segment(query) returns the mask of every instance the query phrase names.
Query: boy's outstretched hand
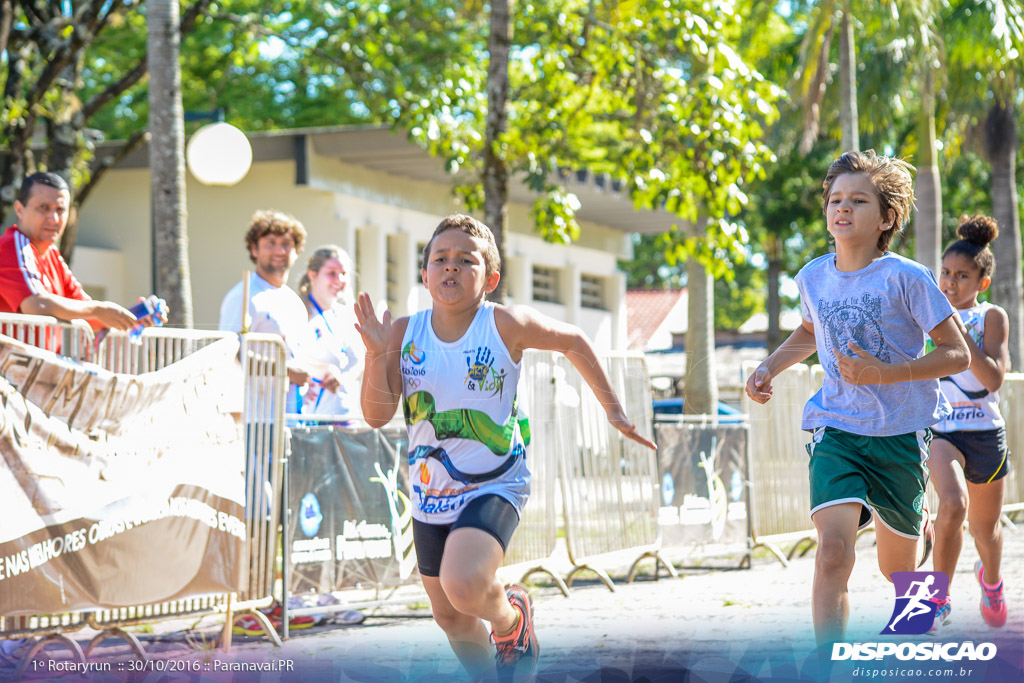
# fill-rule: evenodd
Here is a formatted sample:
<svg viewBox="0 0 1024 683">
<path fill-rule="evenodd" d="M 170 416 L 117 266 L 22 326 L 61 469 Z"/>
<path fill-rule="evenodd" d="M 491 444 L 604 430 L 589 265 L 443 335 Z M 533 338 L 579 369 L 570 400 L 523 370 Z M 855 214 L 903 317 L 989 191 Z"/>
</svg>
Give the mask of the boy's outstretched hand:
<svg viewBox="0 0 1024 683">
<path fill-rule="evenodd" d="M 368 355 L 376 356 L 385 354 L 391 333 L 391 316 L 390 311 L 386 310 L 381 321 L 377 319 L 370 297 L 366 292 L 360 292 L 354 307 L 357 323 L 355 327 L 361 336 Z"/>
<path fill-rule="evenodd" d="M 657 446 L 651 441 L 638 432 L 635 424 L 631 423 L 620 410 L 617 414 L 608 416 L 609 422 L 625 436 L 630 439 L 652 450 L 657 450 Z"/>
</svg>

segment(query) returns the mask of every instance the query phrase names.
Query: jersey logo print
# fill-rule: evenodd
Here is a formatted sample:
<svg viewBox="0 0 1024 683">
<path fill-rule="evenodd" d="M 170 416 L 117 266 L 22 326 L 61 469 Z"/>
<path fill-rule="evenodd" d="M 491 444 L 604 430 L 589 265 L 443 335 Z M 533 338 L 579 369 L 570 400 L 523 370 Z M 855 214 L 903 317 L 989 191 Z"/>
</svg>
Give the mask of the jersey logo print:
<svg viewBox="0 0 1024 683">
<path fill-rule="evenodd" d="M 403 399 L 403 411 L 409 427 L 426 420 L 434 427 L 436 439 L 459 438 L 474 440 L 484 445 L 495 455 L 504 457 L 515 444 L 517 426 L 522 443 L 528 444 L 530 436 L 526 418 L 518 418 L 516 408 L 506 425 L 498 425 L 486 412 L 470 409 L 456 409 L 437 411 L 434 396 L 425 391 L 418 391 Z"/>
<path fill-rule="evenodd" d="M 433 459 L 442 464 L 450 478 L 466 485 L 475 485 L 495 479 L 506 473 L 517 462 L 520 457 L 525 457 L 525 448 L 520 444 L 516 444 L 502 463 L 491 471 L 479 473 L 469 473 L 463 472 L 457 468 L 444 448 L 438 446 L 434 447 L 427 445 L 419 446 L 409 452 L 409 462 L 410 468 L 414 468 L 419 463 L 422 483 L 429 484 L 430 479 L 429 472 L 424 479 L 423 472 L 427 471 L 426 460 Z"/>
<path fill-rule="evenodd" d="M 425 359 L 425 352 L 417 348 L 414 340 L 412 340 L 402 349 L 401 360 L 405 361 L 409 360 L 415 365 L 419 365 L 423 363 Z"/>
<path fill-rule="evenodd" d="M 470 391 L 490 392 L 490 396 L 502 397 L 506 377 L 508 371 L 504 368 L 497 369 L 493 366 L 495 358 L 491 350 L 485 346 L 480 346 L 474 350 L 464 351 L 467 368 L 467 374 L 463 382 Z"/>
<path fill-rule="evenodd" d="M 467 374 L 463 381 L 470 390 L 475 390 L 478 384 L 482 383 L 487 377 L 491 370 L 494 361 L 494 357 L 490 349 L 484 346 L 480 346 L 475 349 L 475 359 L 473 350 L 464 352 L 466 356 Z"/>
<path fill-rule="evenodd" d="M 820 299 L 817 303 L 819 317 L 824 331 L 826 348 L 848 356 L 853 355 L 847 343 L 852 341 L 882 362 L 891 363 L 890 355 L 885 343 L 880 324 L 881 312 L 881 297 L 873 297 L 865 293 L 860 299 L 854 297 L 830 302 Z M 839 375 L 838 362 L 831 353 L 820 361 L 827 364 L 833 377 Z"/>
</svg>

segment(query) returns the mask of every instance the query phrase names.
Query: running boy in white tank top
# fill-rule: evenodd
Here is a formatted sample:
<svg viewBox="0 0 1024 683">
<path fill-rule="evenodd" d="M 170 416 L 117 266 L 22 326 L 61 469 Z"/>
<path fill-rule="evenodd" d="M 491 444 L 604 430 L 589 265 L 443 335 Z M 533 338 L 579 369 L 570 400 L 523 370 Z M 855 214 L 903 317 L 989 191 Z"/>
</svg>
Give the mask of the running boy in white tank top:
<svg viewBox="0 0 1024 683">
<path fill-rule="evenodd" d="M 966 328 L 971 358 L 971 369 L 940 379 L 941 390 L 952 405 L 952 414 L 935 426 L 928 468 L 939 500 L 933 561 L 935 571 L 946 572 L 951 584 L 963 542 L 962 526 L 966 517 L 980 558 L 973 572 L 981 587 L 980 611 L 989 626 L 1002 627 L 1008 618 L 1001 575 L 1002 536 L 1000 520 L 1009 461 L 1004 419 L 1000 413 L 998 393 L 1009 365 L 1009 325 L 1007 313 L 997 305 L 978 301 L 978 295 L 989 287 L 994 270 L 994 257 L 988 246 L 998 235 L 997 221 L 984 215 L 962 218 L 957 230 L 960 239 L 949 245 L 944 252 L 939 284 L 948 301 L 956 308 Z M 940 601 L 932 631 L 938 631 L 949 621 L 951 610 L 949 599 Z"/>
<path fill-rule="evenodd" d="M 514 584 L 505 589 L 495 575 L 529 494 L 530 474 L 525 461 L 528 436 L 524 436 L 515 398 L 523 350 L 528 348 L 559 351 L 570 360 L 604 406 L 609 422 L 626 436 L 654 450 L 655 446 L 629 421 L 589 341 L 580 329 L 545 317 L 526 307 L 505 307 L 484 300 L 499 284 L 500 258 L 491 229 L 469 216 L 453 215 L 442 220 L 424 251 L 422 281 L 433 299 L 433 308 L 392 322 L 388 310 L 379 321 L 367 294 L 361 293 L 355 309 L 366 352 L 361 404 L 365 420 L 373 427 L 383 426 L 394 414 L 401 397 L 408 430 L 414 537 L 419 569 L 437 624 L 443 629 L 462 664 L 474 679 L 494 672 L 494 658 L 501 678 L 520 677 L 533 671 L 539 651 L 532 622 L 532 602 L 525 588 Z"/>
</svg>

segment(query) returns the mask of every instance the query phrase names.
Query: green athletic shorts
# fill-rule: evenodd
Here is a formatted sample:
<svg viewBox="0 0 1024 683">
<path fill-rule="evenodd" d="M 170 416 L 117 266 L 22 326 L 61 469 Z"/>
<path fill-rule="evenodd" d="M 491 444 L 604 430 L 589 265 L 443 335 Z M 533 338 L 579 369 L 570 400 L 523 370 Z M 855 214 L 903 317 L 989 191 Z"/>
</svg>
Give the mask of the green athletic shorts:
<svg viewBox="0 0 1024 683">
<path fill-rule="evenodd" d="M 859 523 L 861 529 L 870 522 L 872 508 L 890 531 L 912 539 L 920 536 L 927 478 L 926 462 L 931 434 L 929 429 L 900 435 L 881 437 L 862 436 L 831 427 L 814 429 L 812 441 L 808 445 L 811 500 L 811 516 L 820 509 L 841 503 L 858 502 L 863 506 Z"/>
</svg>

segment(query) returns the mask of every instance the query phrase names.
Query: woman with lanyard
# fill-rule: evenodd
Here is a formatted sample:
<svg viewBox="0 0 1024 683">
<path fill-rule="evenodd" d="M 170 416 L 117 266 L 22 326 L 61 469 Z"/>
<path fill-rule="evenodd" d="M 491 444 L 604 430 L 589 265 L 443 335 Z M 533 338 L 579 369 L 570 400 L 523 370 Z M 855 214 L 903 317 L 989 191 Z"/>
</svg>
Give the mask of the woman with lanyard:
<svg viewBox="0 0 1024 683">
<path fill-rule="evenodd" d="M 299 284 L 299 293 L 307 308 L 310 330 L 313 337 L 307 355 L 308 362 L 327 364 L 332 375 L 340 382 L 336 391 L 331 391 L 314 380 L 302 398 L 301 413 L 322 421 L 348 427 L 359 415 L 359 392 L 365 352 L 360 338 L 354 328 L 354 314 L 351 309 L 353 301 L 348 288 L 352 260 L 343 249 L 332 244 L 316 248 L 310 257 L 306 271 Z"/>
</svg>

